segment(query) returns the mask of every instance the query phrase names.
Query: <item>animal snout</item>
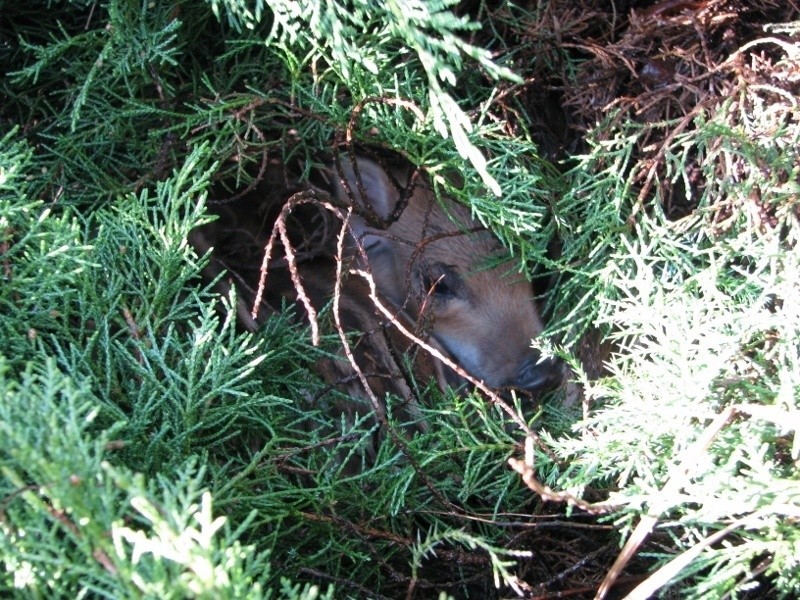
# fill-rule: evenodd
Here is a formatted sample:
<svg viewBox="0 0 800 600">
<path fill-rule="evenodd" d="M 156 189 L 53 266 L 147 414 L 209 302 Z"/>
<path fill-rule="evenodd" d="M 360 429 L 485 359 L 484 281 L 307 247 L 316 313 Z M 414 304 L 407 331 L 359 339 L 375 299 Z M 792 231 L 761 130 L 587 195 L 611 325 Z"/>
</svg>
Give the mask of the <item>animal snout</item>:
<svg viewBox="0 0 800 600">
<path fill-rule="evenodd" d="M 554 388 L 562 383 L 564 371 L 562 360 L 555 358 L 542 358 L 537 353 L 526 357 L 520 366 L 514 381 L 509 382 L 509 386 L 530 392 L 543 392 Z"/>
</svg>

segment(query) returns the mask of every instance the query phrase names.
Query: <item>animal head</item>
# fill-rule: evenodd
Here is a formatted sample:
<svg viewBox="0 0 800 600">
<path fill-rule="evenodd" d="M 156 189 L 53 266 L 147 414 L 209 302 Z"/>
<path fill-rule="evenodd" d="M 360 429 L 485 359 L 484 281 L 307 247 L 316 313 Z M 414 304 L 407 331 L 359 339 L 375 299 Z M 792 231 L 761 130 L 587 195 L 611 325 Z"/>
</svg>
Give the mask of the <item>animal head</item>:
<svg viewBox="0 0 800 600">
<path fill-rule="evenodd" d="M 531 349 L 531 340 L 539 335 L 543 329 L 530 283 L 517 273 L 499 241 L 473 218 L 467 208 L 451 200 L 440 203 L 424 177 L 411 181 L 407 172 L 393 171 L 391 176 L 372 160 L 358 158 L 355 166 L 346 160 L 341 165 L 348 191 L 342 182 L 336 183 L 334 192 L 341 202 L 355 203 L 358 213 L 371 212 L 385 222 L 392 216 L 404 190 L 410 190 L 406 206 L 395 220 L 384 229 L 370 224 L 361 216 L 354 217 L 351 226 L 353 235 L 364 250 L 379 294 L 415 320 L 424 319 L 430 323 L 429 332 L 465 370 L 491 387 L 511 387 L 531 391 L 552 387 L 561 381 L 561 367 L 552 359 L 540 360 L 539 354 Z"/>
</svg>

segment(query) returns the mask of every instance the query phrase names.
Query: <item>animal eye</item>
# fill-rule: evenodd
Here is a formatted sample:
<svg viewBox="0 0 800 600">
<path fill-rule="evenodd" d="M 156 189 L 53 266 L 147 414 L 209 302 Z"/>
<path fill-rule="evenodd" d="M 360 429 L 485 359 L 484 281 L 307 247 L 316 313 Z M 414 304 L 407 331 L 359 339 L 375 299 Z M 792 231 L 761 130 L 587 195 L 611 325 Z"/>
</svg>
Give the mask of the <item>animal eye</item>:
<svg viewBox="0 0 800 600">
<path fill-rule="evenodd" d="M 443 297 L 447 297 L 454 296 L 454 292 L 452 288 L 448 283 L 446 277 L 444 277 L 435 282 L 434 281 L 433 293 L 437 296 Z"/>
<path fill-rule="evenodd" d="M 426 292 L 429 292 L 438 299 L 445 300 L 462 297 L 465 291 L 465 285 L 463 279 L 457 274 L 453 268 L 447 265 L 437 265 L 426 272 L 423 281 Z"/>
</svg>

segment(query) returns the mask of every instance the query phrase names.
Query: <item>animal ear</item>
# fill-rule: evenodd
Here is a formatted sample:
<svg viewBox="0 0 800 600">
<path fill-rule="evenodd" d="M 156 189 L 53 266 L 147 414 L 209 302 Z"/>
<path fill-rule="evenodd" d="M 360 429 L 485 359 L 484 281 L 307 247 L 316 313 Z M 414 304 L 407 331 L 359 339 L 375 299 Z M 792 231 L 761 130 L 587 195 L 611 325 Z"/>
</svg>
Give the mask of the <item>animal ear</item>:
<svg viewBox="0 0 800 600">
<path fill-rule="evenodd" d="M 361 157 L 357 157 L 355 167 L 349 159 L 341 159 L 342 172 L 350 193 L 340 181 L 336 181 L 334 186 L 337 199 L 346 203 L 351 203 L 355 200 L 356 208 L 369 204 L 380 219 L 386 219 L 392 212 L 398 197 L 397 191 L 383 168 L 371 160 Z M 359 178 L 367 197 L 362 197 Z"/>
</svg>

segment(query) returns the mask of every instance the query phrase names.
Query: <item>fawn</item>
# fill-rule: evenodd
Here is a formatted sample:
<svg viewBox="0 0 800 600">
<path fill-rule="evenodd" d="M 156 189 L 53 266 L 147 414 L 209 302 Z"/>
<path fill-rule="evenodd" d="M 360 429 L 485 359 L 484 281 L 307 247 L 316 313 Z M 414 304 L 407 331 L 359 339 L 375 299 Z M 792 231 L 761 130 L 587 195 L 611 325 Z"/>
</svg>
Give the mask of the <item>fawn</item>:
<svg viewBox="0 0 800 600">
<path fill-rule="evenodd" d="M 507 387 L 536 392 L 559 385 L 564 374 L 561 365 L 553 359 L 542 359 L 531 347 L 531 340 L 539 335 L 543 328 L 530 283 L 515 275 L 513 266 L 500 242 L 474 219 L 466 207 L 449 200 L 440 203 L 424 178 L 411 178 L 406 169 L 387 171 L 371 160 L 361 157 L 354 162 L 341 160 L 339 177 L 334 177 L 333 192 L 340 203 L 354 205 L 357 214 L 351 219 L 352 252 L 357 263 L 371 273 L 380 296 L 412 321 L 427 321 L 429 333 L 469 374 L 493 388 Z"/>
</svg>

